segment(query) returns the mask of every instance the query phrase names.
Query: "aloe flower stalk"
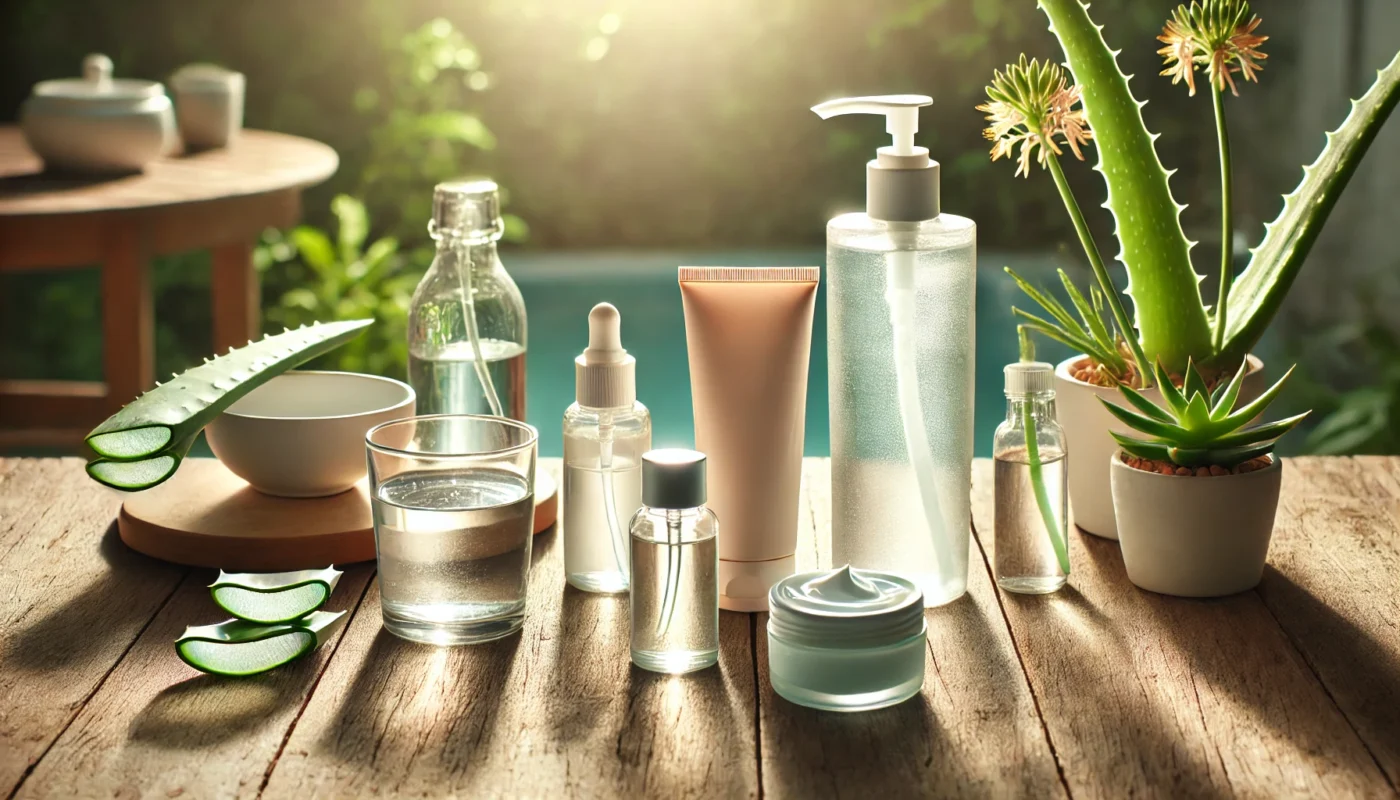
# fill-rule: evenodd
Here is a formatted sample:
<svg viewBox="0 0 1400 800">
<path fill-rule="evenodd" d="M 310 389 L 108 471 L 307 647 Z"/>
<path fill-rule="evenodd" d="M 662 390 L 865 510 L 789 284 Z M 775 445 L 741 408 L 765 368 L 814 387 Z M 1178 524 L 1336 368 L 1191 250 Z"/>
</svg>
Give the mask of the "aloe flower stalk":
<svg viewBox="0 0 1400 800">
<path fill-rule="evenodd" d="M 1261 22 L 1245 0 L 1194 0 L 1189 7 L 1183 4 L 1177 7 L 1158 39 L 1166 45 L 1157 52 L 1165 58 L 1167 68 L 1160 74 L 1172 76 L 1173 85 L 1185 79 L 1191 96 L 1195 94 L 1194 68 L 1202 63 L 1209 72 L 1220 159 L 1221 179 L 1221 260 L 1218 296 L 1214 317 L 1213 347 L 1218 351 L 1223 345 L 1228 317 L 1228 300 L 1232 277 L 1233 235 L 1232 212 L 1233 198 L 1230 147 L 1223 99 L 1226 86 L 1237 96 L 1238 89 L 1231 75 L 1232 71 L 1239 71 L 1245 80 L 1257 82 L 1262 60 L 1268 57 L 1257 48 L 1269 38 L 1253 33 Z"/>
<path fill-rule="evenodd" d="M 987 115 L 988 125 L 983 135 L 993 142 L 992 160 L 1011 156 L 1016 146 L 1020 145 L 1017 174 L 1029 177 L 1031 157 L 1035 156 L 1040 164 L 1049 169 L 1119 330 L 1129 346 L 1140 376 L 1149 377 L 1148 363 L 1083 215 L 1058 161 L 1062 152 L 1055 139 L 1060 136 L 1079 161 L 1084 159 L 1082 147 L 1094 137 L 1081 111 L 1075 108 L 1082 103 L 1079 87 L 1070 85 L 1061 66 L 1027 59 L 1023 54 L 1018 62 L 995 74 L 986 92 L 990 101 L 976 108 Z M 1116 356 L 1116 346 L 1107 349 Z"/>
</svg>

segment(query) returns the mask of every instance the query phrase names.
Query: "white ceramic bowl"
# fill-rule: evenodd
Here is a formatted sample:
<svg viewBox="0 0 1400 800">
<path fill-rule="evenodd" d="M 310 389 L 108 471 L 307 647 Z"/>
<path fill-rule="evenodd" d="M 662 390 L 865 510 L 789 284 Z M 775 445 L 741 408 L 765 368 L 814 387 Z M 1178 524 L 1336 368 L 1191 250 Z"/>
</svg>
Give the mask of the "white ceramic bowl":
<svg viewBox="0 0 1400 800">
<path fill-rule="evenodd" d="M 387 378 L 354 373 L 319 371 L 293 371 L 280 375 L 239 400 L 205 429 L 208 442 L 215 455 L 231 471 L 265 494 L 287 497 L 321 497 L 348 490 L 367 473 L 365 437 L 370 427 L 414 415 L 416 395 L 409 385 Z M 407 437 L 412 426 L 403 426 Z"/>
</svg>

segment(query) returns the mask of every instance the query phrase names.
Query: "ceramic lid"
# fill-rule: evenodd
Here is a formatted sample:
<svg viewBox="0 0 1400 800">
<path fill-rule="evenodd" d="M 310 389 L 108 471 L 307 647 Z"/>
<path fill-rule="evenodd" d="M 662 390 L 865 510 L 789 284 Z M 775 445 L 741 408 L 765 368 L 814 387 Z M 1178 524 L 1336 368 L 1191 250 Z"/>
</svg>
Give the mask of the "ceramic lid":
<svg viewBox="0 0 1400 800">
<path fill-rule="evenodd" d="M 135 79 L 112 79 L 112 61 L 106 55 L 92 54 L 85 58 L 83 64 L 83 77 L 48 80 L 37 83 L 33 88 L 33 95 L 53 101 L 87 104 L 123 104 L 165 95 L 164 87 L 159 82 Z"/>
<path fill-rule="evenodd" d="M 924 631 L 923 592 L 911 581 L 899 575 L 845 567 L 836 570 L 801 573 L 789 576 L 773 586 L 769 594 L 770 633 L 788 640 L 818 647 L 849 649 L 873 648 L 900 642 Z"/>
</svg>

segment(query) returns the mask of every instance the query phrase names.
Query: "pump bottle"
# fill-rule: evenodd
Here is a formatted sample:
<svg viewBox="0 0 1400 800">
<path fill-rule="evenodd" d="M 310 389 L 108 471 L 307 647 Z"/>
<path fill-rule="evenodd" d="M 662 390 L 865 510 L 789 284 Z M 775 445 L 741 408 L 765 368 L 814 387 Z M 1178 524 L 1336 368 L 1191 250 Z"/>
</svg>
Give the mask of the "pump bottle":
<svg viewBox="0 0 1400 800">
<path fill-rule="evenodd" d="M 823 119 L 846 114 L 881 114 L 893 139 L 867 165 L 867 209 L 833 218 L 827 228 L 829 397 L 832 462 L 832 563 L 903 574 L 918 583 L 928 606 L 944 605 L 966 592 L 970 521 L 970 485 L 973 440 L 975 224 L 969 219 L 940 212 L 939 163 L 930 159 L 928 149 L 914 144 L 919 108 L 933 103 L 926 95 L 891 95 L 834 100 L 812 108 Z"/>
<path fill-rule="evenodd" d="M 651 423 L 648 409 L 636 400 L 635 379 L 636 360 L 621 345 L 619 311 L 609 303 L 599 303 L 588 314 L 589 345 L 576 360 L 576 401 L 564 415 L 563 546 L 567 582 L 582 591 L 610 593 L 629 589 L 628 523 L 641 504 L 641 456 L 651 448 Z"/>
</svg>

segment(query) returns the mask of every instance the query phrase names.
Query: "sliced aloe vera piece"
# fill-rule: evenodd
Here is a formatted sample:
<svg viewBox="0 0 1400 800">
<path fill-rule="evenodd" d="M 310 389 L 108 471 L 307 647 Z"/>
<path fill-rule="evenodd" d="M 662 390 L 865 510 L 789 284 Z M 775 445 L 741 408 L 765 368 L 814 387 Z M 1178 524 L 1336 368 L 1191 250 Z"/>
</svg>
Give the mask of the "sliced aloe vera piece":
<svg viewBox="0 0 1400 800">
<path fill-rule="evenodd" d="M 110 461 L 106 459 L 97 459 L 87 465 L 86 470 L 93 479 L 109 487 L 125 491 L 133 491 L 150 488 L 163 482 L 174 474 L 186 453 L 182 451 L 168 453 L 152 458 L 136 461 Z"/>
<path fill-rule="evenodd" d="M 175 443 L 193 441 L 193 437 L 229 405 L 278 374 L 326 352 L 353 338 L 374 320 L 355 320 L 306 326 L 267 337 L 211 359 L 146 392 L 94 429 L 87 437 L 87 445 L 106 461 L 135 461 L 161 455 Z M 145 488 L 134 484 L 117 488 Z"/>
<path fill-rule="evenodd" d="M 180 658 L 195 669 L 212 674 L 234 677 L 253 675 L 270 670 L 303 656 L 326 642 L 344 624 L 346 612 L 329 612 L 317 611 L 295 622 L 270 625 L 263 625 L 235 619 L 214 625 L 188 627 L 176 643 L 176 651 Z"/>
<path fill-rule="evenodd" d="M 295 621 L 318 609 L 327 601 L 343 573 L 332 566 L 324 569 L 271 573 L 226 573 L 222 571 L 210 587 L 213 598 L 220 607 L 242 620 L 262 624 L 275 624 Z"/>
</svg>

